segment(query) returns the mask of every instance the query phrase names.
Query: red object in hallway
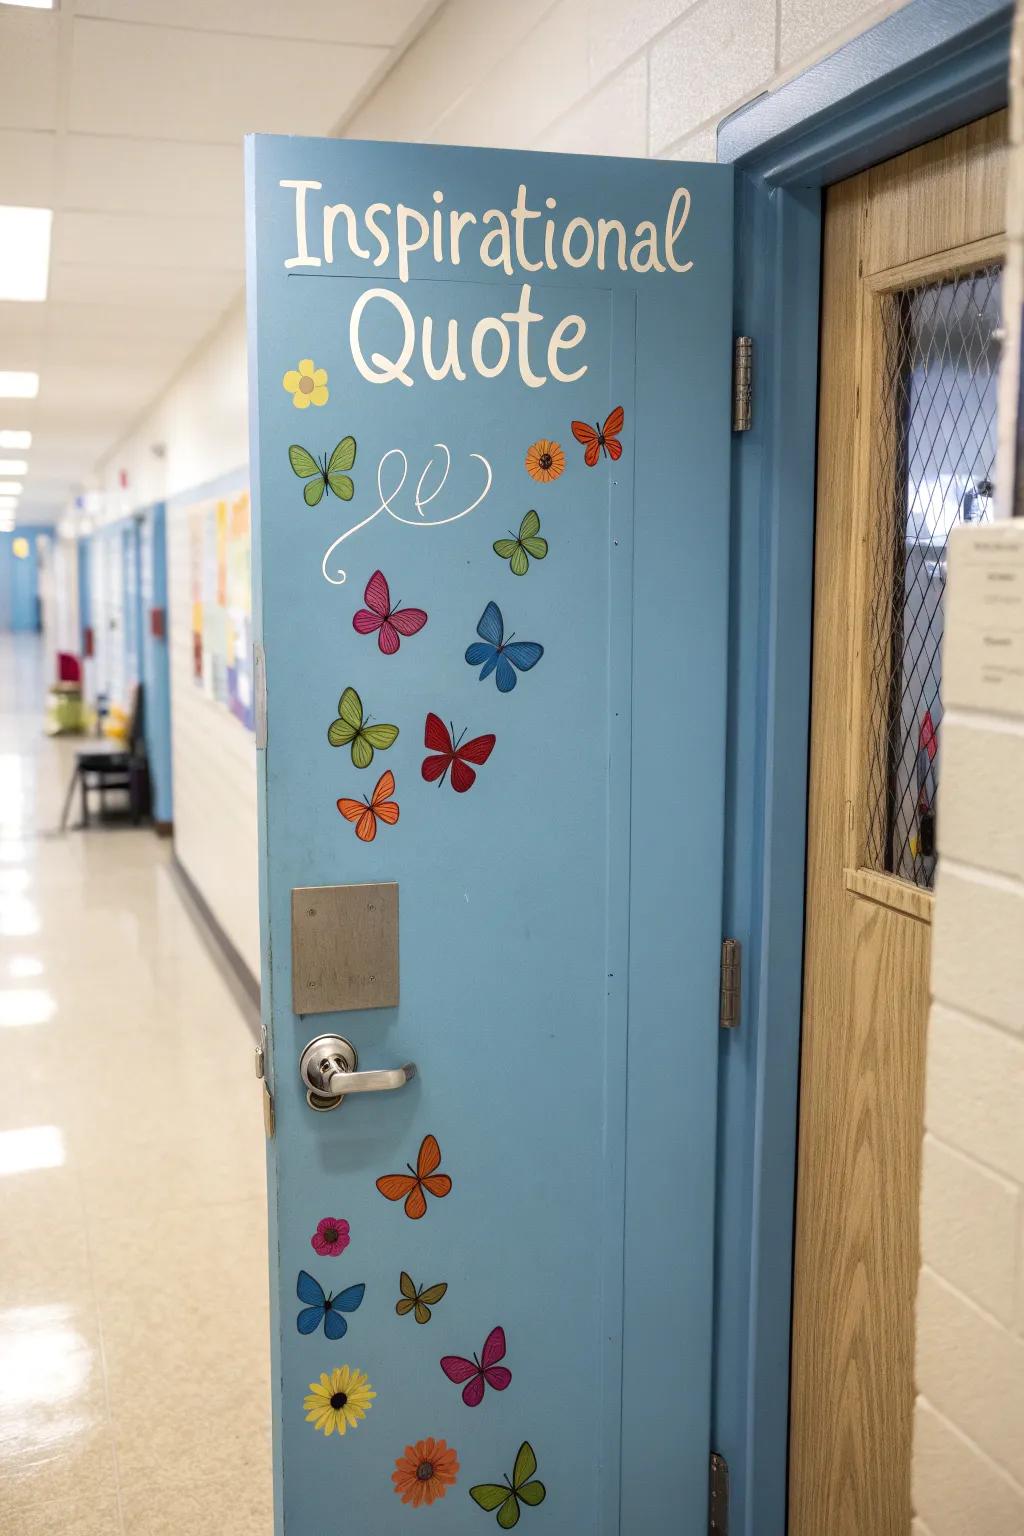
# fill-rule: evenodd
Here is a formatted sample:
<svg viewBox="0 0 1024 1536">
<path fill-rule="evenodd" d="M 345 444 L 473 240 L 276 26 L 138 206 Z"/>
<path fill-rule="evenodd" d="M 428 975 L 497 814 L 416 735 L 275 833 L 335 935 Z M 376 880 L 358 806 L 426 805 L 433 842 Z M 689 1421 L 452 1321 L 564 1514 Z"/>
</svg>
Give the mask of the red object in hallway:
<svg viewBox="0 0 1024 1536">
<path fill-rule="evenodd" d="M 94 657 L 94 632 L 92 626 L 86 626 L 83 632 L 83 655 L 87 659 Z"/>
<path fill-rule="evenodd" d="M 164 639 L 166 635 L 166 611 L 164 607 L 153 607 L 150 611 L 150 630 L 151 636 L 157 639 Z"/>
<path fill-rule="evenodd" d="M 57 681 L 63 683 L 72 683 L 77 684 L 81 682 L 81 664 L 77 656 L 70 653 L 58 652 L 57 659 Z"/>
</svg>

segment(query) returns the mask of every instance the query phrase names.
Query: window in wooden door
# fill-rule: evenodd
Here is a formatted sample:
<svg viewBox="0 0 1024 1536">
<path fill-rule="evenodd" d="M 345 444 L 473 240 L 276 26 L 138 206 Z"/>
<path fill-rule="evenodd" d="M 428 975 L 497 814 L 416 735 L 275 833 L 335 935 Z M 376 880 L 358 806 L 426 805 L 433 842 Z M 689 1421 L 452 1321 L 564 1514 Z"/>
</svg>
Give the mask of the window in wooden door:
<svg viewBox="0 0 1024 1536">
<path fill-rule="evenodd" d="M 869 616 L 869 680 L 866 779 L 866 864 L 930 890 L 935 872 L 941 732 L 941 651 L 947 547 L 951 531 L 960 523 L 986 521 L 990 515 L 996 445 L 996 391 L 1002 262 L 879 295 L 881 377 L 874 481 L 878 535 L 873 558 L 874 593 Z"/>
</svg>

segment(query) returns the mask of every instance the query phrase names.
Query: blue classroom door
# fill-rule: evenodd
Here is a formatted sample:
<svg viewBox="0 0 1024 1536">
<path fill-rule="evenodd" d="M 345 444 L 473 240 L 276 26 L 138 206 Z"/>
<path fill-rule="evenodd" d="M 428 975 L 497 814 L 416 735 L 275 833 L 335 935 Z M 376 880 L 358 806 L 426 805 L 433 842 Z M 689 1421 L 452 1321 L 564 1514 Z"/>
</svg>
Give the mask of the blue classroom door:
<svg viewBox="0 0 1024 1536">
<path fill-rule="evenodd" d="M 269 1141 L 277 1532 L 693 1536 L 707 1526 L 728 568 L 732 176 L 706 165 L 259 137 L 248 142 L 247 179 L 256 631 L 266 665 L 266 741 L 260 752 L 264 1023 L 277 1128 Z M 311 1106 L 299 1056 L 312 1037 L 339 1036 L 353 1044 L 360 1071 L 389 1071 L 381 1091 L 347 1091 Z M 351 1060 L 313 1049 L 314 1104 L 349 1088 Z M 383 913 L 398 886 L 397 995 L 386 962 L 393 931 Z"/>
</svg>

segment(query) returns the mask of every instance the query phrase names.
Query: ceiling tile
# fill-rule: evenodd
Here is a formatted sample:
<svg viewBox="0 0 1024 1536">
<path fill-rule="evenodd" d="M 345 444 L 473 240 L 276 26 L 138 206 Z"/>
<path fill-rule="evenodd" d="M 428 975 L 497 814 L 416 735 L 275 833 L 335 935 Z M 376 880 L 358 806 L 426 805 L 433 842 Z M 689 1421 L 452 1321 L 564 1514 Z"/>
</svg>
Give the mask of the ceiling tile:
<svg viewBox="0 0 1024 1536">
<path fill-rule="evenodd" d="M 116 304 L 124 306 L 161 305 L 169 309 L 196 307 L 221 312 L 238 293 L 241 283 L 238 272 L 203 271 L 165 267 L 123 267 L 113 271 L 105 265 L 55 262 L 51 271 L 50 297 L 61 302 Z"/>
<path fill-rule="evenodd" d="M 98 135 L 69 134 L 65 142 L 63 206 L 76 209 L 155 213 L 171 217 L 213 217 L 243 220 L 244 194 L 243 158 L 240 145 L 198 144 Z"/>
<path fill-rule="evenodd" d="M 74 21 L 73 60 L 68 119 L 72 131 L 217 143 L 237 143 L 248 132 L 326 133 L 333 127 L 387 58 L 386 49 L 335 44 L 272 40 L 89 20 Z"/>
<path fill-rule="evenodd" d="M 55 194 L 56 135 L 49 131 L 0 130 L 0 203 L 20 206 L 53 207 Z"/>
<path fill-rule="evenodd" d="M 0 128 L 51 130 L 57 127 L 58 89 L 57 47 L 60 23 L 56 14 L 2 5 L 0 9 Z"/>
<path fill-rule="evenodd" d="M 221 219 L 186 220 L 120 213 L 66 211 L 59 214 L 54 229 L 53 258 L 56 263 L 101 265 L 120 269 L 127 266 L 171 267 L 179 271 L 233 271 L 239 284 L 244 276 L 244 222 Z"/>
<path fill-rule="evenodd" d="M 300 5 L 283 6 L 279 0 L 218 0 L 215 6 L 208 0 L 77 0 L 76 16 L 176 26 L 182 28 L 281 38 L 388 45 L 402 41 L 418 21 L 435 9 L 437 0 L 313 0 L 306 0 Z"/>
</svg>

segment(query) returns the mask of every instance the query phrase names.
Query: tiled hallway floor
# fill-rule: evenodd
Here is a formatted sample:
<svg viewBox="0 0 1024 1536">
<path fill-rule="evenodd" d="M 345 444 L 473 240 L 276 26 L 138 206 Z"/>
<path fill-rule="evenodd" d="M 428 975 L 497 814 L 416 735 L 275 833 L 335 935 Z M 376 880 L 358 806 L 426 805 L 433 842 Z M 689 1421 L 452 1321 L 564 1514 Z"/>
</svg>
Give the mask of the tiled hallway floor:
<svg viewBox="0 0 1024 1536">
<path fill-rule="evenodd" d="M 247 1022 L 187 912 L 169 866 L 169 848 L 147 830 L 105 828 L 53 837 L 76 742 L 48 740 L 42 733 L 42 666 L 38 642 L 0 636 L 0 1530 L 7 1536 L 269 1536 L 271 1517 L 263 1127 Z"/>
</svg>

